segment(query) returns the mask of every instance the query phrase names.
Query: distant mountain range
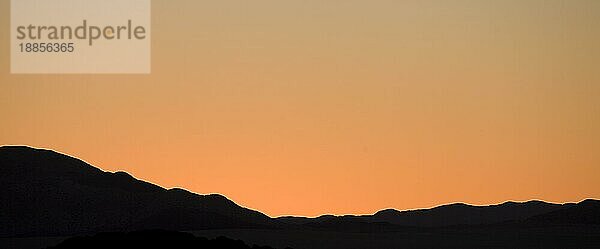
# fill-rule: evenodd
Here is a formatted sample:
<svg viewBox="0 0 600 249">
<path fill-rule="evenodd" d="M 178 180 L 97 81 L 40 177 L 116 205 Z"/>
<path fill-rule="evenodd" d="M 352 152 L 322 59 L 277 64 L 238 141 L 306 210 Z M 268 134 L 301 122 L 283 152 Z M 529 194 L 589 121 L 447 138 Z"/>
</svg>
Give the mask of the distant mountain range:
<svg viewBox="0 0 600 249">
<path fill-rule="evenodd" d="M 371 215 L 348 215 L 340 216 L 326 215 L 315 218 L 293 217 L 280 217 L 275 219 L 289 224 L 306 225 L 317 227 L 328 224 L 366 223 L 384 225 L 395 225 L 395 227 L 421 227 L 426 228 L 439 227 L 512 224 L 510 225 L 575 224 L 600 224 L 600 201 L 589 199 L 578 203 L 556 204 L 539 201 L 517 202 L 506 202 L 501 204 L 485 206 L 476 206 L 464 204 L 450 204 L 428 209 L 401 211 L 390 209 L 383 210 Z"/>
<path fill-rule="evenodd" d="M 182 231 L 189 231 L 209 229 L 238 229 L 242 228 L 269 229 L 321 230 L 370 232 L 469 226 L 546 226 L 571 224 L 584 225 L 600 225 L 600 201 L 590 200 L 568 204 L 553 204 L 540 201 L 512 202 L 487 206 L 474 206 L 463 204 L 452 204 L 429 209 L 402 211 L 390 209 L 380 211 L 372 215 L 352 216 L 333 216 L 327 215 L 315 218 L 295 217 L 271 218 L 259 212 L 242 207 L 220 195 L 200 195 L 180 189 L 165 189 L 156 185 L 136 179 L 124 172 L 105 172 L 78 159 L 47 150 L 15 146 L 0 146 L 0 237 L 78 235 L 109 231 L 124 232 L 145 229 L 164 229 Z"/>
</svg>

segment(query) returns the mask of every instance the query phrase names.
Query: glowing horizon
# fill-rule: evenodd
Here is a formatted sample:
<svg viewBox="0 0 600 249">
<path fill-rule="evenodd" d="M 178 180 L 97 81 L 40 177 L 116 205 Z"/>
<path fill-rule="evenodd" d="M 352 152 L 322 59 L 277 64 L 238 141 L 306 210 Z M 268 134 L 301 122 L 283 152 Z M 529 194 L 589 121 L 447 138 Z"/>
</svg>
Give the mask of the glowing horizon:
<svg viewBox="0 0 600 249">
<path fill-rule="evenodd" d="M 414 207 L 406 209 L 399 209 L 391 207 L 382 208 L 370 213 L 324 213 L 312 216 L 306 216 L 289 214 L 285 214 L 277 216 L 268 216 L 272 218 L 287 217 L 300 217 L 315 218 L 328 215 L 341 216 L 348 215 L 353 216 L 368 215 L 372 215 L 380 211 L 390 210 L 405 211 L 412 211 L 428 209 L 455 204 L 462 204 L 474 206 L 494 206 L 512 202 L 517 203 L 536 202 L 538 201 L 553 204 L 575 204 L 587 200 L 596 200 L 591 197 L 589 198 L 585 198 L 578 201 L 570 202 L 553 202 L 539 199 L 519 200 L 506 200 L 494 203 L 477 204 L 458 201 L 445 203 L 440 203 L 432 206 L 424 207 Z M 132 173 L 122 170 L 117 170 L 113 171 L 103 170 L 100 166 L 91 164 L 83 159 L 67 153 L 53 150 L 49 148 L 38 148 L 26 145 L 13 144 L 9 145 L 0 145 L 1 146 L 9 146 L 24 147 L 55 152 L 81 161 L 107 173 L 117 173 L 121 172 L 129 175 L 138 180 L 144 181 L 168 190 L 173 189 L 180 189 L 194 193 L 196 193 L 183 187 L 178 186 L 166 187 L 137 177 Z M 244 206 L 229 198 L 221 193 L 215 192 L 210 193 L 197 193 L 195 194 L 208 195 L 222 195 L 239 205 L 243 207 L 264 213 L 260 210 Z"/>
<path fill-rule="evenodd" d="M 177 186 L 199 194 L 220 193 L 239 204 L 275 217 L 284 215 L 369 214 L 387 208 L 404 210 L 460 202 L 479 205 L 536 199 L 555 203 L 576 202 L 589 198 L 600 198 L 600 103 L 600 1 L 474 1 L 358 1 L 223 1 L 206 3 L 184 0 L 152 2 L 152 75 L 10 75 L 9 0 L 0 0 L 1 17 L 0 52 L 0 145 L 16 144 L 58 151 L 83 160 L 106 171 L 125 171 L 140 179 L 168 188 Z"/>
</svg>

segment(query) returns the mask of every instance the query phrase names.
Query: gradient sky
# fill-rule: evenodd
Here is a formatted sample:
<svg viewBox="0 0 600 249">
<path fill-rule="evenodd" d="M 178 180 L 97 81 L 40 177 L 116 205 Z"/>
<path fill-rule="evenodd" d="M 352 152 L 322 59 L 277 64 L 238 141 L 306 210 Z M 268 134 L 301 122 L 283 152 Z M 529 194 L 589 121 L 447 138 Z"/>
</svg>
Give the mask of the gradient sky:
<svg viewBox="0 0 600 249">
<path fill-rule="evenodd" d="M 285 1 L 231 1 L 154 0 L 152 18 L 152 75 L 9 75 L 9 0 L 0 1 L 0 144 L 21 144 L 56 150 L 82 159 L 107 171 L 122 170 L 165 187 L 181 187 L 197 193 L 221 193 L 242 205 L 273 215 L 364 214 L 386 208 L 411 209 L 453 202 L 487 204 L 513 200 L 541 199 L 556 202 L 578 201 L 585 198 L 600 198 L 600 0 L 411 1 L 321 0 Z"/>
</svg>

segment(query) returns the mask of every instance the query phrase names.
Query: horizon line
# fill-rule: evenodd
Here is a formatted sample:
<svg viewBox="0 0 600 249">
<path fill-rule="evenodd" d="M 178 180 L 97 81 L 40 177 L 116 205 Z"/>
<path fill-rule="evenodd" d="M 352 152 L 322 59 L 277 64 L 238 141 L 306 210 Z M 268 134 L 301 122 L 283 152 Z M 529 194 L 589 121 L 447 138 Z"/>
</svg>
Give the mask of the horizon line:
<svg viewBox="0 0 600 249">
<path fill-rule="evenodd" d="M 78 160 L 85 163 L 106 173 L 113 173 L 123 172 L 129 175 L 134 179 L 155 185 L 163 189 L 168 190 L 180 189 L 195 194 L 203 196 L 216 195 L 220 195 L 233 202 L 240 207 L 259 212 L 271 218 L 286 218 L 290 217 L 299 218 L 317 218 L 327 216 L 341 217 L 354 216 L 365 216 L 374 215 L 379 212 L 389 210 L 393 210 L 401 212 L 417 211 L 422 210 L 428 210 L 441 207 L 455 205 L 465 205 L 475 207 L 485 207 L 496 206 L 508 203 L 517 203 L 519 204 L 531 202 L 541 202 L 549 204 L 561 205 L 574 204 L 580 203 L 587 200 L 600 200 L 600 198 L 591 197 L 587 197 L 575 202 L 556 202 L 533 198 L 534 199 L 520 200 L 511 199 L 489 204 L 474 204 L 466 202 L 449 202 L 426 207 L 417 207 L 404 209 L 400 209 L 392 207 L 381 208 L 371 213 L 364 213 L 360 214 L 354 213 L 345 213 L 341 214 L 327 213 L 312 216 L 310 215 L 302 215 L 288 214 L 273 216 L 259 210 L 241 204 L 231 199 L 226 195 L 218 192 L 198 193 L 181 186 L 176 186 L 168 188 L 161 185 L 144 179 L 138 178 L 132 173 L 125 170 L 109 171 L 105 170 L 82 159 L 67 153 L 48 148 L 14 144 L 6 144 L 4 145 L 0 145 L 0 148 L 4 148 L 13 147 L 13 148 L 22 147 L 37 150 L 47 151 L 67 156 Z"/>
</svg>

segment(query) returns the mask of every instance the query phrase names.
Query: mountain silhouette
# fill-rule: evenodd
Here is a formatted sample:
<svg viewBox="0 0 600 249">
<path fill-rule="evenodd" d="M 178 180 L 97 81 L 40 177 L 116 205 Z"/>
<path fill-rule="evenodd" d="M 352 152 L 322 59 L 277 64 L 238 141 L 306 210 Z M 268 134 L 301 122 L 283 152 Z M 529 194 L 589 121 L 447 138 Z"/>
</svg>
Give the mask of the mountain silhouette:
<svg viewBox="0 0 600 249">
<path fill-rule="evenodd" d="M 2 238 L 64 236 L 80 236 L 60 244 L 57 248 L 88 248 L 103 239 L 135 243 L 141 233 L 152 242 L 152 231 L 164 231 L 157 235 L 184 241 L 191 239 L 199 243 L 207 242 L 191 235 L 165 231 L 193 231 L 197 235 L 217 233 L 224 233 L 254 244 L 266 244 L 280 247 L 309 248 L 528 248 L 600 248 L 600 201 L 589 199 L 578 203 L 554 204 L 540 201 L 512 202 L 486 206 L 476 206 L 458 203 L 427 209 L 403 211 L 388 209 L 369 215 L 324 215 L 316 218 L 296 217 L 271 218 L 259 212 L 241 207 L 220 194 L 200 195 L 181 189 L 168 189 L 139 180 L 124 172 L 105 172 L 78 159 L 52 151 L 21 146 L 0 146 L 0 248 L 25 248 L 12 240 L 2 242 Z M 106 247 L 120 248 L 115 245 Z"/>
<path fill-rule="evenodd" d="M 291 217 L 284 217 L 276 218 L 280 221 L 291 224 L 302 225 L 307 225 L 313 227 L 334 226 L 338 223 L 341 228 L 344 224 L 364 227 L 367 223 L 370 227 L 387 228 L 412 227 L 437 227 L 467 225 L 485 225 L 509 222 L 517 222 L 524 221 L 535 216 L 578 206 L 584 204 L 556 204 L 539 201 L 530 201 L 526 202 L 506 202 L 501 204 L 486 206 L 476 206 L 464 204 L 455 204 L 445 205 L 429 209 L 425 209 L 402 211 L 391 209 L 382 210 L 372 215 L 346 215 L 340 216 L 326 215 L 315 218 Z M 562 212 L 557 216 L 561 217 Z"/>
<path fill-rule="evenodd" d="M 373 215 L 369 220 L 374 221 L 387 222 L 398 225 L 409 226 L 418 226 L 431 227 L 442 226 L 465 225 L 472 225 L 491 224 L 512 221 L 519 221 L 533 216 L 550 212 L 562 209 L 573 204 L 554 204 L 537 201 L 522 202 L 524 203 L 512 202 L 506 202 L 498 205 L 482 206 L 476 206 L 464 204 L 454 204 L 441 206 L 430 209 L 414 210 L 407 211 L 387 210 L 380 211 Z"/>
<path fill-rule="evenodd" d="M 124 172 L 111 173 L 102 171 L 80 160 L 48 150 L 36 149 L 25 147 L 0 147 L 0 207 L 2 211 L 0 215 L 0 236 L 69 235 L 107 231 L 128 231 L 146 229 L 190 230 L 224 228 L 262 228 L 272 226 L 272 220 L 262 213 L 241 207 L 221 195 L 199 195 L 180 189 L 167 189 L 136 179 Z"/>
<path fill-rule="evenodd" d="M 526 219 L 525 223 L 546 225 L 549 224 L 560 224 L 564 225 L 575 224 L 596 225 L 600 225 L 600 201 L 589 199 L 581 202 L 576 205 L 569 205 L 567 208 L 561 209 L 551 212 L 538 215 Z"/>
</svg>

